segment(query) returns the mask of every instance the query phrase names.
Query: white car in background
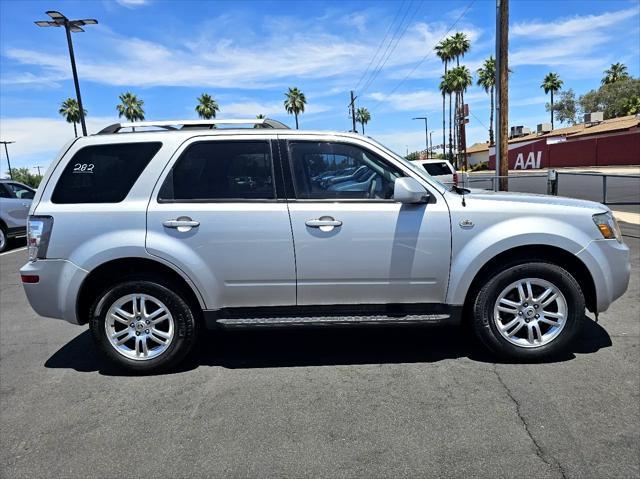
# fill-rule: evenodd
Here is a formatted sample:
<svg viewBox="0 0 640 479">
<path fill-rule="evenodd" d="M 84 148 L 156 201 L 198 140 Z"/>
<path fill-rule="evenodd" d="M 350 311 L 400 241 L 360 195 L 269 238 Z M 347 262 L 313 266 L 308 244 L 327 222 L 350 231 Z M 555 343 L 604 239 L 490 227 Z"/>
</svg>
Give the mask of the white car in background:
<svg viewBox="0 0 640 479">
<path fill-rule="evenodd" d="M 33 198 L 35 194 L 34 190 L 26 185 L 12 180 L 4 179 L 0 179 L 0 252 L 4 251 L 8 245 L 9 239 L 26 236 L 26 228 L 28 212 Z"/>
<path fill-rule="evenodd" d="M 454 167 L 449 161 L 440 159 L 429 159 L 427 160 L 415 160 L 411 162 L 415 165 L 426 170 L 428 174 L 447 186 L 454 185 L 458 185 L 458 175 Z"/>
</svg>

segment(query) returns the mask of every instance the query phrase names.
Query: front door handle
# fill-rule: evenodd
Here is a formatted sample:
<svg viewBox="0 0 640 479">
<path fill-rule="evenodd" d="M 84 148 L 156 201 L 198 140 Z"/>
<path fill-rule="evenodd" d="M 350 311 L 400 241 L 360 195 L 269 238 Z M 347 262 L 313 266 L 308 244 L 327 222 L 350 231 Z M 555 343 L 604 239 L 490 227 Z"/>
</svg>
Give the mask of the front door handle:
<svg viewBox="0 0 640 479">
<path fill-rule="evenodd" d="M 330 231 L 337 227 L 342 226 L 342 221 L 335 219 L 329 216 L 324 216 L 317 219 L 312 219 L 305 222 L 306 226 L 313 228 L 318 228 L 322 231 Z"/>
<path fill-rule="evenodd" d="M 194 228 L 199 226 L 201 222 L 192 220 L 190 217 L 183 216 L 176 219 L 168 220 L 163 222 L 163 226 L 167 228 L 171 228 L 176 229 L 180 232 L 187 232 Z"/>
</svg>

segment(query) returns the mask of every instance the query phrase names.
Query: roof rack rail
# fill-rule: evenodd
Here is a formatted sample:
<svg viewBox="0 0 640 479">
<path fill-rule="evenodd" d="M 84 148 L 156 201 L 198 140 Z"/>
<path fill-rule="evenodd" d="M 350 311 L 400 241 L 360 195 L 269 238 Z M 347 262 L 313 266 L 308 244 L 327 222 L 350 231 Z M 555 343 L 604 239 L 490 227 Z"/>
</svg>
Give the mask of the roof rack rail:
<svg viewBox="0 0 640 479">
<path fill-rule="evenodd" d="M 207 120 L 177 120 L 155 121 L 146 121 L 122 123 L 118 123 L 110 125 L 101 130 L 96 134 L 111 134 L 118 133 L 120 130 L 128 128 L 147 128 L 152 127 L 177 131 L 191 129 L 212 129 L 217 125 L 252 125 L 256 128 L 289 129 L 286 125 L 276 120 L 266 118 L 262 119 L 247 119 Z"/>
</svg>

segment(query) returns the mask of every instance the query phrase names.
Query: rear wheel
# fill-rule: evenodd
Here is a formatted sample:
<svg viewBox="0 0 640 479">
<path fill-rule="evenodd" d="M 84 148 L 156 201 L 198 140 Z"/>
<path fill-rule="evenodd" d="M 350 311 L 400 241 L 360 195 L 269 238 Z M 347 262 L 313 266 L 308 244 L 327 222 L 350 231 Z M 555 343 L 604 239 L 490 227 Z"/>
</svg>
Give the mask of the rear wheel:
<svg viewBox="0 0 640 479">
<path fill-rule="evenodd" d="M 476 333 L 484 345 L 493 352 L 501 357 L 518 360 L 530 360 L 547 359 L 558 355 L 566 351 L 569 344 L 577 332 L 584 316 L 585 302 L 582 292 L 578 283 L 567 271 L 555 265 L 547 263 L 525 263 L 497 272 L 478 292 L 474 306 L 474 325 Z"/>
<path fill-rule="evenodd" d="M 166 286 L 150 280 L 133 280 L 116 285 L 101 295 L 95 303 L 91 313 L 90 328 L 95 341 L 101 350 L 111 361 L 129 370 L 139 372 L 160 372 L 176 366 L 190 351 L 195 343 L 198 325 L 190 306 L 178 293 Z"/>
</svg>

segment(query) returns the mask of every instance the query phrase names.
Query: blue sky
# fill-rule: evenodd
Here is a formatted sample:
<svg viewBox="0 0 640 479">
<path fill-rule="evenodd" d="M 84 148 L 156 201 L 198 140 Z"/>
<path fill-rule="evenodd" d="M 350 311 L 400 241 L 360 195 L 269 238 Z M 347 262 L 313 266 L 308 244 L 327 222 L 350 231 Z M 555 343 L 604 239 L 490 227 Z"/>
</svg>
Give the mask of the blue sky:
<svg viewBox="0 0 640 479">
<path fill-rule="evenodd" d="M 204 91 L 213 95 L 221 106 L 219 117 L 253 117 L 259 112 L 293 125 L 293 119 L 283 111 L 283 92 L 290 86 L 297 86 L 307 95 L 307 110 L 300 118 L 301 129 L 350 129 L 347 107 L 349 91 L 355 88 L 359 106 L 367 106 L 373 117 L 365 132 L 400 152 L 424 148 L 424 124 L 410 118 L 428 115 L 434 141 L 441 138 L 441 98 L 437 89 L 443 66 L 431 51 L 448 30 L 467 32 L 473 45 L 463 62 L 474 72 L 495 48 L 495 2 L 397 0 L 381 2 L 313 1 L 179 1 L 175 0 L 33 1 L 1 0 L 0 5 L 0 137 L 16 141 L 10 151 L 13 166 L 47 166 L 61 145 L 73 136 L 73 129 L 56 113 L 62 100 L 74 95 L 65 37 L 61 28 L 37 28 L 32 21 L 46 18 L 45 10 L 59 10 L 71 18 L 97 18 L 101 23 L 73 36 L 84 104 L 91 133 L 117 120 L 116 106 L 120 92 L 131 91 L 143 99 L 147 119 L 195 118 L 195 98 Z M 544 106 L 547 99 L 539 86 L 546 72 L 555 71 L 578 95 L 598 86 L 604 69 L 614 62 L 625 62 L 631 75 L 640 77 L 640 1 L 524 1 L 510 0 L 510 123 L 534 126 L 549 119 Z M 469 144 L 487 139 L 489 97 L 476 85 L 465 95 L 472 113 L 468 127 Z M 0 171 L 7 171 L 3 153 Z M 385 51 L 389 60 L 378 61 Z"/>
</svg>

